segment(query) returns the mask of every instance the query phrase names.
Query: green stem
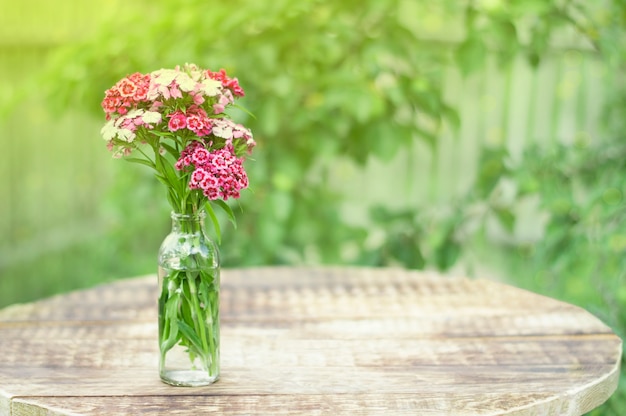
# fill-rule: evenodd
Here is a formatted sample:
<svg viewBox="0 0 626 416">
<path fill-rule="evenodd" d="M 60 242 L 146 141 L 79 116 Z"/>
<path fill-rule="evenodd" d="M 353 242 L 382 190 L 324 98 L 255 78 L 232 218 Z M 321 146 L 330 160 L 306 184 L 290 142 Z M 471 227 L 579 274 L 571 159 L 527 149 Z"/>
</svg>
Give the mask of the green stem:
<svg viewBox="0 0 626 416">
<path fill-rule="evenodd" d="M 211 351 L 208 346 L 206 332 L 206 322 L 205 315 L 202 310 L 199 303 L 197 289 L 195 281 L 195 277 L 191 273 L 187 272 L 187 279 L 190 290 L 190 300 L 192 304 L 192 315 L 194 328 L 200 336 L 203 351 L 199 351 L 199 355 L 204 360 L 207 371 L 210 364 L 207 359 L 211 356 Z M 202 278 L 202 272 L 199 272 L 200 278 Z M 209 305 L 205 305 L 206 308 Z"/>
<path fill-rule="evenodd" d="M 209 337 L 209 346 L 211 355 L 210 370 L 210 374 L 215 374 L 217 369 L 218 362 L 217 358 L 213 352 L 216 352 L 215 341 L 215 327 L 218 323 L 216 317 L 214 314 L 213 306 L 218 307 L 215 303 L 214 291 L 210 294 L 207 294 L 207 297 L 210 297 L 210 301 L 206 307 L 207 311 L 211 317 L 211 326 L 212 332 Z"/>
<path fill-rule="evenodd" d="M 135 149 L 145 157 L 146 159 L 147 160 L 153 164 L 154 164 L 154 162 L 139 146 L 135 146 Z"/>
</svg>

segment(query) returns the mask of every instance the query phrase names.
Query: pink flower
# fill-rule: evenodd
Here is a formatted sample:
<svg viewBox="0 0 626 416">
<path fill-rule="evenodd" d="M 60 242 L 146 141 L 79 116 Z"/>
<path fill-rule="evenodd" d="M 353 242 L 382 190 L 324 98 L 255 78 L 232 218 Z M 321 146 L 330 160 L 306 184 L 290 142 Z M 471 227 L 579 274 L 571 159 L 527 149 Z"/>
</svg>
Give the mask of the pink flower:
<svg viewBox="0 0 626 416">
<path fill-rule="evenodd" d="M 182 170 L 186 167 L 190 165 L 191 165 L 191 157 L 188 155 L 184 156 L 181 156 L 175 164 L 175 168 L 178 170 Z"/>
<path fill-rule="evenodd" d="M 223 112 L 224 112 L 225 106 L 219 103 L 217 103 L 213 105 L 213 109 L 215 114 L 219 114 Z"/>
<path fill-rule="evenodd" d="M 170 119 L 168 123 L 168 127 L 169 131 L 174 132 L 180 129 L 188 127 L 187 126 L 187 119 L 183 113 L 179 111 L 176 112 L 169 115 Z"/>
<path fill-rule="evenodd" d="M 170 91 L 168 87 L 159 83 L 153 79 L 150 84 L 147 96 L 148 100 L 159 101 L 163 101 L 160 99 L 166 100 L 170 98 Z"/>
<path fill-rule="evenodd" d="M 197 167 L 193 172 L 190 178 L 189 183 L 189 188 L 192 189 L 197 189 L 201 188 L 201 184 L 204 180 L 210 176 L 209 172 L 208 172 L 204 169 L 201 167 Z"/>
<path fill-rule="evenodd" d="M 197 136 L 201 137 L 206 136 L 210 134 L 212 130 L 212 124 L 211 120 L 207 117 L 203 110 L 198 112 L 194 113 L 188 115 L 186 120 L 188 129 L 194 132 Z"/>
<path fill-rule="evenodd" d="M 192 163 L 197 166 L 202 165 L 208 162 L 210 158 L 210 153 L 206 148 L 202 147 L 196 147 L 196 148 L 193 152 L 191 158 Z"/>
<path fill-rule="evenodd" d="M 182 98 L 182 93 L 178 86 L 174 81 L 170 86 L 169 89 L 169 94 L 171 98 Z"/>
<path fill-rule="evenodd" d="M 214 155 L 212 162 L 214 168 L 219 171 L 219 170 L 223 170 L 227 168 L 230 163 L 230 156 L 228 161 L 222 152 L 216 152 Z"/>
<path fill-rule="evenodd" d="M 203 96 L 199 93 L 195 94 L 192 94 L 194 104 L 198 105 L 198 106 L 204 103 L 205 100 Z"/>
<path fill-rule="evenodd" d="M 186 120 L 187 126 L 189 129 L 197 133 L 206 127 L 203 121 L 198 115 L 194 114 L 187 116 Z"/>
<path fill-rule="evenodd" d="M 227 105 L 233 102 L 232 97 L 232 95 L 229 90 L 225 90 L 227 94 L 223 94 L 219 96 L 218 102 L 213 105 L 214 113 L 218 114 L 222 113 Z"/>
<path fill-rule="evenodd" d="M 233 146 L 227 146 L 210 152 L 201 141 L 193 141 L 181 152 L 181 156 L 176 163 L 176 169 L 182 170 L 186 166 L 194 165 L 194 169 L 190 177 L 188 185 L 190 189 L 201 189 L 204 195 L 211 200 L 221 198 L 225 200 L 229 198 L 239 198 L 241 190 L 248 187 L 248 178 L 243 166 L 243 158 L 239 158 L 235 155 Z"/>
<path fill-rule="evenodd" d="M 210 174 L 203 178 L 203 179 L 200 184 L 201 189 L 205 191 L 213 191 L 218 192 L 219 190 L 219 182 L 216 176 Z"/>
</svg>

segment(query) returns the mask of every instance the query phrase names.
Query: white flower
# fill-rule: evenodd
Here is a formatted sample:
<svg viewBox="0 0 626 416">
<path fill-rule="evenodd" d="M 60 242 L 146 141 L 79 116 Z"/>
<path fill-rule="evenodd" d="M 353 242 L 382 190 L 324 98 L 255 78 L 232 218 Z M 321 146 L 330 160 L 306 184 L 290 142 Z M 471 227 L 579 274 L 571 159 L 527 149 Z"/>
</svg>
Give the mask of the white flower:
<svg viewBox="0 0 626 416">
<path fill-rule="evenodd" d="M 133 142 L 136 136 L 135 133 L 128 129 L 121 128 L 123 129 L 119 129 L 117 135 L 119 140 L 125 141 L 129 143 Z"/>
<path fill-rule="evenodd" d="M 101 132 L 102 135 L 104 140 L 109 141 L 113 139 L 117 134 L 118 133 L 118 129 L 115 125 L 116 119 L 111 119 L 102 127 Z"/>
<path fill-rule="evenodd" d="M 232 124 L 223 119 L 215 119 L 212 129 L 212 134 L 219 137 L 226 139 L 233 139 L 233 133 Z"/>
<path fill-rule="evenodd" d="M 207 79 L 203 80 L 201 84 L 202 84 L 201 91 L 205 94 L 203 95 L 213 97 L 219 95 L 221 92 L 222 87 L 221 86 L 221 82 L 216 80 L 210 79 Z"/>
<path fill-rule="evenodd" d="M 144 110 L 140 109 L 133 109 L 123 116 L 120 117 L 120 119 L 124 118 L 125 119 L 133 119 L 141 116 L 144 114 Z"/>
<path fill-rule="evenodd" d="M 175 80 L 180 72 L 172 69 L 163 69 L 152 72 L 152 77 L 151 82 L 155 82 L 155 83 L 160 85 L 169 86 L 173 80 Z"/>
<path fill-rule="evenodd" d="M 150 124 L 154 123 L 155 124 L 160 122 L 161 120 L 161 115 L 159 112 L 153 111 L 147 111 L 143 114 L 142 119 L 144 123 L 146 123 Z"/>
<path fill-rule="evenodd" d="M 194 90 L 196 86 L 196 82 L 187 74 L 182 72 L 177 75 L 176 80 L 180 90 L 185 92 L 189 92 Z"/>
<path fill-rule="evenodd" d="M 192 79 L 197 82 L 201 80 L 200 79 L 202 75 L 202 70 L 196 65 L 192 63 L 186 63 L 184 66 L 185 71 L 189 74 Z"/>
</svg>

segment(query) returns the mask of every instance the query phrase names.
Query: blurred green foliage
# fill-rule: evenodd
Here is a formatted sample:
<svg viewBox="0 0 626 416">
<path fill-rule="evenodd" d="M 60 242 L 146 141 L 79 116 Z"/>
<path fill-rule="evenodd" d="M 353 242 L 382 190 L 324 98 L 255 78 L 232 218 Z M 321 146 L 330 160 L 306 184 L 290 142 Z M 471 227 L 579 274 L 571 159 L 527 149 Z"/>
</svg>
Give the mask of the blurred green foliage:
<svg viewBox="0 0 626 416">
<path fill-rule="evenodd" d="M 105 27 L 98 36 L 60 53 L 45 85 L 50 87 L 49 95 L 61 110 L 76 102 L 88 103 L 93 113 L 101 115 L 99 104 L 103 91 L 127 73 L 171 66 L 192 60 L 200 66 L 214 68 L 225 67 L 229 73 L 238 76 L 248 95 L 241 105 L 253 110 L 257 119 L 240 120 L 251 127 L 259 144 L 256 162 L 248 164 L 253 190 L 242 198 L 237 221 L 241 231 L 224 240 L 223 252 L 226 264 L 259 264 L 314 260 L 326 262 L 341 262 L 341 244 L 355 239 L 355 230 L 346 226 L 336 211 L 342 196 L 328 186 L 333 165 L 338 156 L 350 158 L 363 165 L 372 156 L 388 160 L 416 139 L 428 140 L 433 145 L 442 122 L 459 123 L 456 114 L 442 99 L 442 72 L 451 52 L 417 36 L 415 22 L 407 20 L 404 13 L 417 14 L 423 11 L 448 16 L 457 12 L 455 2 L 445 2 L 437 6 L 421 5 L 404 1 L 369 1 L 356 11 L 351 2 L 310 1 L 242 2 L 217 6 L 201 1 L 186 1 L 183 7 L 179 2 L 151 3 L 133 13 L 126 13 L 114 24 Z M 159 39 L 147 46 L 145 39 Z"/>
<path fill-rule="evenodd" d="M 53 112 L 84 111 L 102 118 L 99 105 L 104 91 L 127 73 L 149 71 L 188 62 L 215 69 L 222 67 L 239 79 L 248 96 L 241 103 L 256 115 L 236 114 L 235 118 L 251 127 L 259 144 L 254 161 L 247 164 L 252 187 L 234 206 L 240 229 L 227 231 L 221 249 L 225 266 L 307 263 L 341 263 L 449 270 L 472 255 L 500 270 L 517 285 L 580 305 L 597 314 L 623 336 L 626 332 L 626 293 L 624 288 L 626 251 L 624 122 L 626 118 L 625 53 L 626 2 L 618 0 L 591 2 L 563 0 L 468 1 L 363 0 L 356 8 L 353 1 L 308 0 L 236 1 L 215 3 L 197 0 L 153 2 L 135 1 L 88 37 L 58 49 L 35 87 L 39 95 L 42 85 Z M 444 70 L 455 66 L 468 76 L 482 69 L 494 53 L 502 70 L 521 54 L 537 67 L 556 48 L 568 46 L 574 37 L 576 46 L 598 55 L 605 65 L 607 83 L 612 86 L 603 114 L 607 132 L 600 142 L 530 147 L 521 160 L 514 161 L 504 148 L 484 148 L 474 188 L 441 207 L 396 210 L 383 205 L 370 208 L 370 226 L 349 226 L 339 211 L 343 196 L 333 185 L 335 164 L 344 158 L 362 166 L 372 158 L 389 161 L 400 152 L 408 152 L 419 139 L 435 150 L 442 128 L 461 128 L 458 110 L 444 99 Z M 164 191 L 147 173 L 114 160 L 118 165 L 112 187 L 103 198 L 109 228 L 104 234 L 70 253 L 86 265 L 64 274 L 67 288 L 81 279 L 97 280 L 154 271 L 154 254 L 169 225 Z M 27 266 L 20 264 L 4 272 L 8 275 L 33 275 L 59 260 L 58 252 Z M 619 392 L 593 415 L 619 415 L 626 406 L 626 388 L 622 382 Z M 526 218 L 537 233 L 522 239 Z M 530 215 L 519 208 L 531 202 Z"/>
<path fill-rule="evenodd" d="M 316 261 L 343 262 L 341 247 L 348 242 L 361 247 L 363 231 L 348 227 L 337 212 L 342 196 L 330 186 L 337 157 L 348 158 L 362 165 L 371 157 L 389 160 L 412 145 L 415 140 L 424 140 L 434 148 L 443 123 L 458 129 L 459 115 L 443 98 L 444 69 L 455 64 L 468 73 L 485 65 L 487 47 L 496 51 L 504 66 L 519 50 L 535 63 L 546 49 L 553 30 L 568 23 L 570 6 L 527 0 L 512 5 L 502 2 L 461 3 L 456 1 L 418 2 L 410 0 L 364 1 L 357 10 L 351 1 L 241 1 L 216 6 L 200 0 L 188 0 L 184 2 L 147 3 L 128 8 L 94 37 L 60 52 L 46 81 L 49 96 L 62 110 L 79 101 L 96 114 L 102 114 L 98 105 L 105 90 L 126 74 L 179 64 L 191 60 L 204 67 L 223 67 L 239 77 L 249 96 L 241 103 L 254 111 L 256 119 L 240 120 L 251 127 L 260 145 L 256 163 L 247 164 L 253 181 L 252 191 L 240 200 L 238 223 L 243 231 L 224 241 L 225 264 L 256 264 Z M 451 254 L 437 255 L 439 264 L 452 263 Z M 440 248 L 449 253 L 445 243 Z"/>
</svg>

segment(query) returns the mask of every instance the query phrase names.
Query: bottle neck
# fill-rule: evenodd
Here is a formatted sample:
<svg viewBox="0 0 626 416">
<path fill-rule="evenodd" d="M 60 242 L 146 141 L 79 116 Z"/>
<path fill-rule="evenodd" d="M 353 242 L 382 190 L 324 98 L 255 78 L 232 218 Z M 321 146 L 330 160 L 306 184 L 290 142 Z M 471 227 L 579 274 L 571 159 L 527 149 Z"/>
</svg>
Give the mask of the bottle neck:
<svg viewBox="0 0 626 416">
<path fill-rule="evenodd" d="M 171 213 L 172 225 L 172 231 L 182 233 L 203 233 L 205 228 L 204 227 L 204 220 L 206 215 L 205 211 L 199 211 L 192 214 L 182 214 L 173 212 Z"/>
</svg>

